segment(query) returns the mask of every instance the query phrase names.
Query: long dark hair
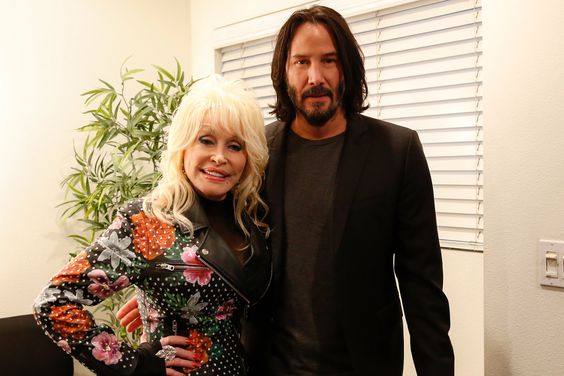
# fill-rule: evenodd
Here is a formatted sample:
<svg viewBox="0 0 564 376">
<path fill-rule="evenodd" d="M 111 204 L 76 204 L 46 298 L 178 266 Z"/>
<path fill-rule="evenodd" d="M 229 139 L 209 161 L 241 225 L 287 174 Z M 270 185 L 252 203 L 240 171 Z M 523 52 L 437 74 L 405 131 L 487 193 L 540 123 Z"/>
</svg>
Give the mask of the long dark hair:
<svg viewBox="0 0 564 376">
<path fill-rule="evenodd" d="M 364 66 L 364 56 L 345 19 L 337 12 L 329 7 L 321 6 L 315 6 L 295 11 L 285 23 L 278 34 L 273 56 L 271 71 L 271 77 L 277 96 L 276 103 L 270 113 L 276 115 L 277 119 L 287 122 L 295 118 L 296 112 L 293 104 L 287 92 L 286 65 L 290 46 L 298 27 L 305 23 L 323 24 L 330 34 L 337 50 L 338 57 L 341 67 L 344 80 L 344 92 L 342 98 L 342 103 L 346 116 L 360 113 L 367 109 L 369 105 L 363 105 L 367 95 L 367 85 Z"/>
</svg>

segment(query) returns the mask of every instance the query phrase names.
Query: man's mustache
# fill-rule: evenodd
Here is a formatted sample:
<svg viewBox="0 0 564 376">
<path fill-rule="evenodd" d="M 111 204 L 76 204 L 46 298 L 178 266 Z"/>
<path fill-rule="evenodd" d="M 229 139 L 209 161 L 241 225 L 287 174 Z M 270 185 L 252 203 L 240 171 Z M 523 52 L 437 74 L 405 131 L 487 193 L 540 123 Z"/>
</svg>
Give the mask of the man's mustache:
<svg viewBox="0 0 564 376">
<path fill-rule="evenodd" d="M 325 87 L 321 86 L 315 86 L 309 89 L 308 89 L 302 93 L 302 100 L 308 97 L 327 96 L 331 98 L 332 99 L 333 98 L 333 94 L 331 90 Z"/>
</svg>

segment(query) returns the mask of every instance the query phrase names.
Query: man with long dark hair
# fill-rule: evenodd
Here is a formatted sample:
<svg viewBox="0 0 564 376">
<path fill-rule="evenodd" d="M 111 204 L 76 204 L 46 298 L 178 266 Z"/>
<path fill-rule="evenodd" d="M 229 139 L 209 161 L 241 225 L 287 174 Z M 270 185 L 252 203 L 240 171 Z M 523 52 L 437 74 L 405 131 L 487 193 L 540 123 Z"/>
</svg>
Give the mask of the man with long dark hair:
<svg viewBox="0 0 564 376">
<path fill-rule="evenodd" d="M 266 198 L 271 208 L 272 244 L 275 272 L 270 294 L 268 327 L 269 341 L 262 358 L 265 368 L 258 375 L 331 375 L 336 376 L 401 375 L 403 367 L 402 307 L 396 283 L 396 277 L 411 338 L 411 349 L 418 375 L 440 376 L 454 375 L 454 356 L 448 332 L 450 326 L 448 301 L 442 291 L 442 262 L 437 232 L 431 178 L 420 142 L 415 131 L 361 115 L 366 108 L 367 85 L 362 53 L 344 18 L 332 9 L 320 5 L 294 12 L 279 32 L 272 62 L 272 80 L 278 97 L 272 111 L 279 120 L 266 127 L 271 157 L 267 171 Z"/>
</svg>

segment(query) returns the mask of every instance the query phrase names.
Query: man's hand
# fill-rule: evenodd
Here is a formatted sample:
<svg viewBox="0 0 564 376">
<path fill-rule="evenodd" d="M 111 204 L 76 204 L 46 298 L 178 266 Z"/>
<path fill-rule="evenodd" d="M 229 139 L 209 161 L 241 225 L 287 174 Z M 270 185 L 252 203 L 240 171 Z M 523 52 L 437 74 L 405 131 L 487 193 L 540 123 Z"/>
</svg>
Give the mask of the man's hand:
<svg viewBox="0 0 564 376">
<path fill-rule="evenodd" d="M 138 302 L 136 297 L 134 297 L 125 304 L 120 308 L 116 315 L 117 318 L 120 319 L 120 325 L 124 326 L 128 332 L 133 332 L 136 328 L 142 327 L 142 323 L 141 318 L 138 307 Z"/>
</svg>

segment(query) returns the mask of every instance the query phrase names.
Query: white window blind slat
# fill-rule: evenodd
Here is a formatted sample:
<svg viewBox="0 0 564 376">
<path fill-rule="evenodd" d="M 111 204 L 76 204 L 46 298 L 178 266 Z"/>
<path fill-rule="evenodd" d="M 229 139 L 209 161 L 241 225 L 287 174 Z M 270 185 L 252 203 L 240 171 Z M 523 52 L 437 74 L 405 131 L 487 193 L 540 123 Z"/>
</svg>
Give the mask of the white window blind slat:
<svg viewBox="0 0 564 376">
<path fill-rule="evenodd" d="M 256 40 L 238 44 L 234 46 L 226 47 L 221 49 L 222 58 L 222 62 L 247 58 L 253 56 L 263 54 L 271 54 L 274 47 L 275 41 L 273 36 L 270 37 L 263 38 Z"/>
<path fill-rule="evenodd" d="M 460 84 L 464 83 L 481 82 L 482 71 L 480 67 L 453 70 L 446 72 L 440 72 L 440 74 L 421 75 L 417 76 L 405 77 L 392 80 L 378 80 L 379 73 L 376 67 L 365 70 L 368 83 L 377 82 L 381 92 L 390 92 L 421 89 L 438 86 L 444 86 Z"/>
<path fill-rule="evenodd" d="M 429 60 L 416 63 L 405 64 L 379 68 L 379 80 L 391 80 L 409 77 L 436 74 L 463 69 L 470 69 L 475 68 L 477 63 L 479 63 L 479 55 L 473 53 L 434 60 Z M 366 59 L 368 60 L 367 64 L 377 64 L 377 58 L 372 59 Z"/>
<path fill-rule="evenodd" d="M 259 100 L 263 99 L 271 101 L 268 103 L 274 103 L 275 97 L 275 92 L 272 86 L 261 86 L 259 87 L 255 87 L 253 90 L 255 94 L 259 99 Z"/>
<path fill-rule="evenodd" d="M 395 26 L 412 22 L 420 21 L 442 15 L 447 15 L 475 8 L 480 6 L 480 1 L 472 0 L 432 0 L 430 1 L 416 1 L 408 3 L 403 6 L 393 7 L 380 10 L 377 13 L 381 20 L 381 27 L 386 27 Z"/>
<path fill-rule="evenodd" d="M 456 157 L 471 156 L 476 155 L 482 151 L 483 145 L 480 141 L 474 141 L 470 142 L 442 143 L 427 143 L 423 144 L 424 151 L 427 158 L 432 158 L 449 156 Z"/>
<path fill-rule="evenodd" d="M 411 50 L 387 53 L 378 53 L 378 45 L 372 44 L 363 46 L 363 52 L 367 60 L 371 58 L 377 58 L 379 62 L 375 65 L 381 68 L 424 61 L 435 60 L 468 54 L 468 51 L 473 51 L 476 44 L 480 42 L 480 39 L 474 37 L 468 39 L 417 48 Z"/>
<path fill-rule="evenodd" d="M 483 199 L 483 190 L 478 186 L 459 186 L 435 185 L 434 190 L 435 196 L 439 199 L 443 199 L 464 200 L 469 198 L 467 197 L 475 197 L 479 199 L 478 202 L 481 202 Z"/>
<path fill-rule="evenodd" d="M 463 11 L 449 14 L 442 14 L 438 16 L 424 19 L 417 22 L 411 21 L 412 22 L 387 27 L 381 23 L 378 24 L 379 41 L 385 41 L 414 36 L 416 35 L 432 33 L 443 30 L 456 30 L 462 27 L 466 28 L 476 23 L 481 23 L 481 17 L 475 14 L 474 9 L 468 9 Z"/>
<path fill-rule="evenodd" d="M 474 171 L 477 169 L 483 169 L 483 161 L 481 157 L 475 156 L 464 156 L 460 157 L 446 157 L 428 158 L 428 164 L 431 172 L 440 171 Z"/>
<path fill-rule="evenodd" d="M 479 225 L 481 216 L 477 214 L 468 214 L 468 215 L 460 213 L 445 213 L 437 212 L 437 222 L 439 226 L 446 227 L 454 228 L 467 229 L 471 230 L 476 227 L 477 222 Z M 478 227 L 479 230 L 484 229 L 480 224 Z"/>
<path fill-rule="evenodd" d="M 419 0 L 384 9 L 375 9 L 347 18 L 348 22 L 364 54 L 370 107 L 364 114 L 417 130 L 427 157 L 435 192 L 439 237 L 443 248 L 467 250 L 483 250 L 483 136 L 484 128 L 482 98 L 481 4 L 479 0 Z M 270 82 L 270 66 L 275 37 L 270 36 L 219 49 L 220 72 L 229 78 L 242 78 L 257 96 L 266 122 L 274 121 L 269 105 L 275 103 L 275 93 Z"/>
<path fill-rule="evenodd" d="M 483 141 L 483 133 L 481 127 L 470 127 L 466 128 L 463 127 L 459 128 L 426 129 L 418 131 L 419 138 L 424 145 L 432 142 L 439 143 L 470 142 L 477 141 Z"/>
<path fill-rule="evenodd" d="M 477 205 L 474 200 L 457 200 L 441 199 L 437 199 L 435 207 L 437 212 L 442 213 L 452 213 L 454 214 L 459 213 L 469 215 L 473 215 L 477 213 L 483 214 L 483 208 Z"/>
<path fill-rule="evenodd" d="M 436 171 L 432 173 L 432 177 L 433 185 L 450 185 L 473 186 L 483 186 L 483 175 L 481 172 L 473 171 L 470 172 L 466 171 Z"/>
<path fill-rule="evenodd" d="M 243 59 L 233 60 L 226 62 L 223 67 L 224 72 L 226 72 L 244 69 L 248 67 L 251 67 L 267 65 L 270 66 L 272 57 L 268 54 L 259 54 L 261 55 L 256 55 L 248 57 Z"/>
<path fill-rule="evenodd" d="M 477 96 L 482 96 L 482 87 L 479 83 L 473 82 L 465 84 L 439 87 L 434 87 L 416 90 L 393 92 L 384 92 L 371 96 L 371 102 L 383 106 L 391 106 L 404 105 L 412 103 L 419 103 L 460 99 L 467 97 L 469 92 L 475 92 Z M 369 92 L 375 92 L 378 90 L 376 82 L 369 85 Z"/>
<path fill-rule="evenodd" d="M 364 33 L 375 33 L 379 26 L 379 22 L 376 16 L 376 12 L 370 12 L 358 16 L 347 19 L 347 21 L 352 32 L 356 37 Z"/>
<path fill-rule="evenodd" d="M 481 112 L 481 103 L 477 103 L 474 98 L 469 96 L 469 97 L 460 99 L 443 101 L 439 102 L 421 103 L 410 104 L 401 106 L 383 106 L 378 109 L 378 117 L 384 120 L 392 119 L 399 119 L 411 117 L 427 116 L 437 114 L 453 114 L 470 112 L 480 110 Z"/>
<path fill-rule="evenodd" d="M 413 35 L 408 38 L 389 39 L 387 40 L 379 40 L 379 45 L 378 50 L 383 54 L 403 51 L 415 48 L 419 48 L 455 42 L 461 40 L 471 39 L 476 37 L 476 29 L 480 24 L 469 24 L 455 28 L 439 30 L 428 33 Z M 370 34 L 363 34 L 361 39 L 363 43 L 361 44 L 369 44 L 366 39 L 370 37 Z"/>
<path fill-rule="evenodd" d="M 403 119 L 402 125 L 418 131 L 436 129 L 444 129 L 464 127 L 474 127 L 478 130 L 483 128 L 483 118 L 480 113 L 472 112 L 473 113 L 468 113 L 452 115 L 441 115 L 443 116 L 436 115 L 420 118 Z"/>
</svg>

